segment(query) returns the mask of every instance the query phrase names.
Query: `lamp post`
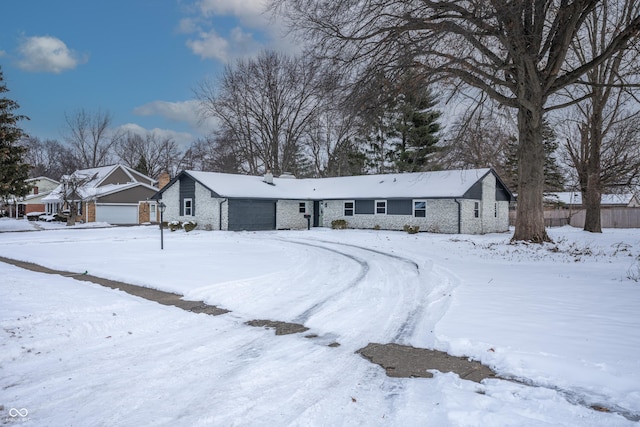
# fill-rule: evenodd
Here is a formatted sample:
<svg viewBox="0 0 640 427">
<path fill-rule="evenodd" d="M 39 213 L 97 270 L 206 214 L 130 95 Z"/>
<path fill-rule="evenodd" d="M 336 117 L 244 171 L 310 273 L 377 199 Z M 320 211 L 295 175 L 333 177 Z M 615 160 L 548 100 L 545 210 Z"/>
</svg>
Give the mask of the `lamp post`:
<svg viewBox="0 0 640 427">
<path fill-rule="evenodd" d="M 161 200 L 160 203 L 159 202 L 158 207 L 160 211 L 160 222 L 161 240 L 161 250 L 163 250 L 163 214 L 165 210 L 166 206 Z"/>
</svg>

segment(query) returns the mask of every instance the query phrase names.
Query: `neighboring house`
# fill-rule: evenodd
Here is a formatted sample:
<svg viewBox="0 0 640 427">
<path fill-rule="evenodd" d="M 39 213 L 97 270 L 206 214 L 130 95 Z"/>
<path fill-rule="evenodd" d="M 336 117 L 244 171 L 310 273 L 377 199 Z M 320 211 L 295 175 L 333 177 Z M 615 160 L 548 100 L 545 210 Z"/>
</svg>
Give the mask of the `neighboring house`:
<svg viewBox="0 0 640 427">
<path fill-rule="evenodd" d="M 195 221 L 200 229 L 221 230 L 253 230 L 304 229 L 308 224 L 317 227 L 330 227 L 333 220 L 345 220 L 349 228 L 402 230 L 406 225 L 419 226 L 421 231 L 476 234 L 507 231 L 509 202 L 514 198 L 512 194 L 492 169 L 446 171 L 306 179 L 298 179 L 287 174 L 275 179 L 270 173 L 262 177 L 185 170 L 169 182 L 154 198 L 166 204 L 164 220 Z"/>
<path fill-rule="evenodd" d="M 31 188 L 29 194 L 24 197 L 17 198 L 10 196 L 7 201 L 7 214 L 12 217 L 21 217 L 30 213 L 45 212 L 45 206 L 42 200 L 53 190 L 60 184 L 58 182 L 48 177 L 40 176 L 41 177 L 27 179 L 25 182 L 29 184 Z"/>
<path fill-rule="evenodd" d="M 123 165 L 113 165 L 102 167 L 80 170 L 61 179 L 61 184 L 42 200 L 46 205 L 46 212 L 52 214 L 60 212 L 68 213 L 70 207 L 65 204 L 65 192 L 67 201 L 76 204 L 78 214 L 77 220 L 88 222 L 106 222 L 112 224 L 137 224 L 149 222 L 157 222 L 158 218 L 157 214 L 156 201 L 148 201 L 158 191 L 155 180 Z M 73 182 L 78 182 L 77 191 L 72 195 Z"/>
<path fill-rule="evenodd" d="M 602 194 L 600 210 L 601 218 L 601 227 L 606 228 L 635 228 L 640 227 L 640 200 L 637 195 L 630 193 L 622 194 Z M 582 192 L 558 192 L 545 194 L 545 209 L 544 213 L 546 226 L 561 226 L 568 225 L 583 228 L 585 223 L 586 211 L 582 203 Z"/>
<path fill-rule="evenodd" d="M 43 199 L 49 195 L 60 183 L 59 182 L 47 177 L 42 176 L 40 177 L 28 179 L 26 182 L 30 184 L 31 188 L 30 194 L 26 196 L 18 201 L 18 210 L 23 214 L 27 214 L 40 212 L 44 213 L 46 209 Z"/>
<path fill-rule="evenodd" d="M 554 206 L 569 209 L 582 209 L 582 196 L 581 192 L 557 192 L 545 194 L 545 202 Z M 601 199 L 601 208 L 624 207 L 640 207 L 640 200 L 635 194 L 629 193 L 625 193 L 623 194 L 602 194 Z"/>
</svg>

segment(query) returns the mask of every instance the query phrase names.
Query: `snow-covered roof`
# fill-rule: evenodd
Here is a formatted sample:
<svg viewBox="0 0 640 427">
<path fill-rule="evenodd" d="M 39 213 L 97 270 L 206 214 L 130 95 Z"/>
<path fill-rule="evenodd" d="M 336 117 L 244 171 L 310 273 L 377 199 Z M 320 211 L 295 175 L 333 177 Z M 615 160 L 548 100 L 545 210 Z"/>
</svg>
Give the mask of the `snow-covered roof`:
<svg viewBox="0 0 640 427">
<path fill-rule="evenodd" d="M 568 205 L 582 205 L 582 196 L 581 192 L 556 192 L 545 195 L 545 199 L 550 202 L 561 203 Z M 602 194 L 601 199 L 601 205 L 615 205 L 626 206 L 630 204 L 634 196 L 632 193 L 625 193 L 623 194 Z"/>
<path fill-rule="evenodd" d="M 33 183 L 33 182 L 37 182 L 46 181 L 51 183 L 52 184 L 59 184 L 59 182 L 51 178 L 44 176 L 38 176 L 40 177 L 31 178 L 26 180 L 26 182 Z"/>
<path fill-rule="evenodd" d="M 367 175 L 343 177 L 297 179 L 285 178 L 273 178 L 273 185 L 266 183 L 263 176 L 253 176 L 197 171 L 185 171 L 185 173 L 222 197 L 239 198 L 288 199 L 309 199 L 392 198 L 450 198 L 461 197 L 477 182 L 492 170 L 488 168 L 477 169 L 374 175 Z"/>
<path fill-rule="evenodd" d="M 105 196 L 106 195 L 138 186 L 143 186 L 150 189 L 157 190 L 157 188 L 142 182 L 137 179 L 138 175 L 143 175 L 123 165 L 116 164 L 108 166 L 84 169 L 76 171 L 70 175 L 66 175 L 62 177 L 62 182 L 74 178 L 88 180 L 76 191 L 82 200 Z M 124 183 L 110 184 L 100 185 L 117 169 L 121 169 L 130 180 Z M 64 198 L 62 194 L 64 190 L 63 183 L 56 188 L 48 196 L 43 199 L 43 202 L 54 203 L 62 201 Z M 152 183 L 153 179 L 147 177 Z"/>
</svg>

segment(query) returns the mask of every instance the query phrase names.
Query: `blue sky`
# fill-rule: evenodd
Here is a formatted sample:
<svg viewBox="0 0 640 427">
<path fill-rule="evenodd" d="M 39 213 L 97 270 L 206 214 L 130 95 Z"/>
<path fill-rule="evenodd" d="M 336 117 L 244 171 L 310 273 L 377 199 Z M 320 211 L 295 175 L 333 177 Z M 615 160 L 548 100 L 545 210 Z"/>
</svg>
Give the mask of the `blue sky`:
<svg viewBox="0 0 640 427">
<path fill-rule="evenodd" d="M 237 57 L 255 55 L 262 49 L 291 50 L 292 46 L 282 36 L 282 26 L 265 16 L 263 0 L 121 0 L 99 1 L 77 0 L 13 0 L 4 2 L 0 16 L 0 63 L 9 92 L 7 96 L 20 104 L 18 113 L 26 115 L 32 120 L 21 122 L 22 128 L 33 136 L 63 140 L 65 116 L 83 108 L 88 111 L 108 111 L 113 115 L 113 126 L 142 132 L 155 132 L 163 136 L 170 136 L 184 146 L 209 132 L 212 123 L 198 124 L 193 92 L 203 78 L 220 75 L 225 64 L 232 64 Z"/>
</svg>

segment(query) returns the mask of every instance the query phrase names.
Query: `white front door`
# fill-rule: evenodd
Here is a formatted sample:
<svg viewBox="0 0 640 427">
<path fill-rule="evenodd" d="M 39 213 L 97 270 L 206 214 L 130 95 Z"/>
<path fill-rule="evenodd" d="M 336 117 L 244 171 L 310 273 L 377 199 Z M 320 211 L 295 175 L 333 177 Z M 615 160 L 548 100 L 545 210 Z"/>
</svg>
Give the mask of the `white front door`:
<svg viewBox="0 0 640 427">
<path fill-rule="evenodd" d="M 153 223 L 153 222 L 157 222 L 157 204 L 155 203 L 150 202 L 149 205 L 150 213 L 150 217 L 149 221 Z"/>
</svg>

